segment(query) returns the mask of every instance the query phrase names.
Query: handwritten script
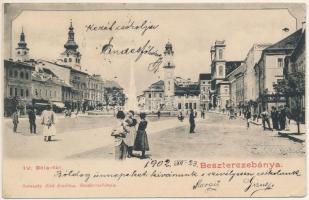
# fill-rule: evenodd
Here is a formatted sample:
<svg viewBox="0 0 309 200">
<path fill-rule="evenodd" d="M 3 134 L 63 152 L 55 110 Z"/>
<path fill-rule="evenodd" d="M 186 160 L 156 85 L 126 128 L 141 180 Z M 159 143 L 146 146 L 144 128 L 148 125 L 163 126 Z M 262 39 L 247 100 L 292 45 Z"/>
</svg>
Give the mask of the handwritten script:
<svg viewBox="0 0 309 200">
<path fill-rule="evenodd" d="M 86 32 L 91 31 L 93 32 L 98 31 L 135 31 L 140 32 L 141 36 L 145 35 L 146 32 L 151 30 L 155 30 L 160 26 L 157 24 L 153 24 L 148 20 L 143 20 L 142 22 L 138 23 L 133 20 L 130 19 L 126 24 L 121 24 L 116 20 L 109 22 L 108 22 L 105 24 L 97 25 L 93 24 L 89 24 L 85 25 L 86 31 Z"/>
<path fill-rule="evenodd" d="M 271 180 L 276 177 L 294 177 L 301 176 L 300 170 L 284 170 L 279 168 L 264 168 L 253 170 L 249 170 L 245 168 L 227 169 L 209 169 L 201 168 L 201 163 L 196 161 L 188 161 L 187 164 L 179 165 L 179 161 L 172 162 L 170 159 L 158 161 L 154 160 L 146 162 L 143 168 L 136 168 L 125 171 L 119 170 L 121 171 L 114 170 L 113 172 L 91 171 L 84 171 L 77 169 L 62 169 L 56 170 L 53 176 L 58 179 L 63 180 L 68 178 L 71 179 L 73 178 L 84 183 L 103 181 L 126 181 L 126 179 L 140 179 L 144 178 L 153 179 L 176 179 L 192 180 L 190 188 L 191 187 L 192 191 L 202 190 L 205 192 L 212 192 L 220 190 L 222 184 L 228 184 L 241 183 L 243 188 L 243 192 L 248 194 L 248 196 L 253 196 L 258 193 L 272 190 L 277 187 Z"/>
<path fill-rule="evenodd" d="M 159 50 L 152 44 L 151 39 L 144 40 L 145 42 L 140 45 L 136 45 L 136 43 L 134 47 L 115 47 L 114 42 L 116 36 L 112 36 L 106 43 L 101 44 L 100 53 L 105 56 L 106 61 L 106 57 L 115 56 L 126 56 L 135 55 L 136 57 L 134 61 L 137 62 L 144 56 L 149 56 L 154 58 L 153 62 L 148 63 L 148 70 L 154 73 L 158 72 L 160 66 L 163 62 L 163 58 L 162 53 L 159 53 Z M 116 20 L 110 21 L 104 24 L 97 25 L 95 24 L 89 24 L 85 25 L 85 31 L 88 32 L 125 32 L 123 33 L 130 32 L 136 32 L 140 35 L 136 35 L 137 39 L 140 37 L 143 38 L 147 32 L 152 31 L 156 31 L 160 25 L 151 23 L 150 21 L 146 19 L 140 22 L 135 21 L 130 19 L 126 24 L 122 24 Z M 108 61 L 111 63 L 111 59 L 109 57 Z"/>
</svg>

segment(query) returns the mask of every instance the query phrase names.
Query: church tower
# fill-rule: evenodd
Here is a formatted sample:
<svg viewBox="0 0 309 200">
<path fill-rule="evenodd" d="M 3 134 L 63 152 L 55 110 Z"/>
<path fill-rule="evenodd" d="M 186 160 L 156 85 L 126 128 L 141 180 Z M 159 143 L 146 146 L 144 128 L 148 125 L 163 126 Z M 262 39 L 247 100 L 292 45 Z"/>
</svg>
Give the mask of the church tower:
<svg viewBox="0 0 309 200">
<path fill-rule="evenodd" d="M 23 31 L 23 28 L 22 31 L 20 35 L 20 41 L 18 43 L 18 47 L 16 48 L 15 55 L 16 60 L 23 61 L 21 62 L 28 60 L 29 58 L 29 49 L 27 47 L 27 43 L 25 41 L 25 35 Z"/>
<path fill-rule="evenodd" d="M 225 66 L 226 68 L 225 51 L 225 41 L 218 41 L 218 39 L 215 43 L 214 50 L 215 51 L 213 56 L 213 60 L 215 65 L 214 64 L 215 70 L 215 79 L 224 79 L 226 76 L 226 71 Z"/>
<path fill-rule="evenodd" d="M 79 51 L 78 50 L 78 46 L 75 41 L 74 38 L 74 29 L 71 20 L 68 35 L 68 39 L 66 43 L 64 45 L 65 50 L 62 54 L 61 52 L 61 58 L 62 64 L 70 66 L 76 69 L 81 69 L 80 63 L 81 59 L 81 55 Z"/>
<path fill-rule="evenodd" d="M 165 101 L 166 107 L 165 105 L 165 110 L 173 110 L 174 106 L 175 85 L 174 80 L 174 74 L 175 66 L 173 62 L 174 51 L 173 50 L 172 44 L 169 42 L 165 45 L 164 58 L 164 67 L 163 65 L 164 71 L 164 93 Z"/>
</svg>

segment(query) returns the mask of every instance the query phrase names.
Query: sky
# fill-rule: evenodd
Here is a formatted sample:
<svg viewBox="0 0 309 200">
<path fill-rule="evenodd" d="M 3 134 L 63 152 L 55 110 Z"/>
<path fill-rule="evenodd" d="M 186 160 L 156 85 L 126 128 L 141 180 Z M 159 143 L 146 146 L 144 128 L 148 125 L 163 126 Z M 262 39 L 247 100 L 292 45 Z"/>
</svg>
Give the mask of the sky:
<svg viewBox="0 0 309 200">
<path fill-rule="evenodd" d="M 63 46 L 67 39 L 68 27 L 72 18 L 75 35 L 75 40 L 79 46 L 82 57 L 81 61 L 82 67 L 92 74 L 101 74 L 104 79 L 115 80 L 127 91 L 130 84 L 130 68 L 132 64 L 134 68 L 136 88 L 139 94 L 151 84 L 163 77 L 163 70 L 162 65 L 157 73 L 148 71 L 148 64 L 156 60 L 155 56 L 144 55 L 135 63 L 136 55 L 111 55 L 101 54 L 101 48 L 113 37 L 113 49 L 137 48 L 144 45 L 148 41 L 159 53 L 163 53 L 165 44 L 169 41 L 173 44 L 174 52 L 175 75 L 197 81 L 199 73 L 210 73 L 210 48 L 216 40 L 225 40 L 226 44 L 225 56 L 227 60 L 244 60 L 250 48 L 256 43 L 274 43 L 292 33 L 296 30 L 295 19 L 285 10 L 276 10 L 140 10 L 96 11 L 24 11 L 13 21 L 12 32 L 12 46 L 16 48 L 20 33 L 23 28 L 30 51 L 30 57 L 36 59 L 56 60 L 64 50 Z M 97 26 L 110 24 L 116 20 L 118 25 L 126 25 L 130 21 L 134 21 L 136 25 L 142 24 L 146 19 L 148 25 L 159 25 L 156 29 L 147 31 L 142 35 L 140 30 L 120 31 L 113 30 L 97 31 L 87 31 L 86 26 L 93 24 Z M 281 31 L 285 27 L 291 29 L 288 33 Z"/>
</svg>

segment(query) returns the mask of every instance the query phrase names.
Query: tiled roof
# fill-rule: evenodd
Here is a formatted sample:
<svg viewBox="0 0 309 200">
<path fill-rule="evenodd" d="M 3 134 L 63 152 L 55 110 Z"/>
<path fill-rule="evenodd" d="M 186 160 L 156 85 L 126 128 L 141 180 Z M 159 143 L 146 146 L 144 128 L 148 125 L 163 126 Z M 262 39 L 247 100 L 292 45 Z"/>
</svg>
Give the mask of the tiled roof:
<svg viewBox="0 0 309 200">
<path fill-rule="evenodd" d="M 176 84 L 175 85 L 175 95 L 181 96 L 185 94 L 189 96 L 195 96 L 200 94 L 200 91 L 199 84 L 195 83 L 194 84 L 190 84 L 187 86 L 180 86 Z"/>
<path fill-rule="evenodd" d="M 165 81 L 162 80 L 158 81 L 150 85 L 145 91 L 145 92 L 149 91 L 148 92 L 150 91 L 155 92 L 164 92 L 164 82 Z"/>
<path fill-rule="evenodd" d="M 57 77 L 58 76 L 53 76 L 49 74 L 42 72 L 33 72 L 32 75 L 32 80 L 34 81 L 43 82 L 47 82 L 47 83 L 59 85 L 67 87 L 73 87 L 67 84 L 62 80 Z"/>
<path fill-rule="evenodd" d="M 244 61 L 227 61 L 226 64 L 226 76 L 227 76 L 233 71 L 240 66 L 243 62 Z"/>
<path fill-rule="evenodd" d="M 199 80 L 211 80 L 211 73 L 204 73 L 202 74 L 199 75 Z"/>
<path fill-rule="evenodd" d="M 302 31 L 302 29 L 300 29 L 285 38 L 276 43 L 265 49 L 265 51 L 279 50 L 284 49 L 293 49 L 295 48 L 297 44 L 299 39 L 300 39 Z"/>
<path fill-rule="evenodd" d="M 305 29 L 302 33 L 300 38 L 294 50 L 291 55 L 292 60 L 296 58 L 294 57 L 298 57 L 297 56 L 302 50 L 305 51 L 305 47 L 306 43 L 305 39 L 306 33 Z"/>
<path fill-rule="evenodd" d="M 7 66 L 12 66 L 23 67 L 27 67 L 32 69 L 35 67 L 30 64 L 26 62 L 15 61 L 11 60 L 4 60 L 4 65 Z"/>
<path fill-rule="evenodd" d="M 244 73 L 246 69 L 246 64 L 244 63 L 242 64 L 234 70 L 228 75 L 226 79 L 230 80 L 242 73 Z"/>
<path fill-rule="evenodd" d="M 105 80 L 104 83 L 104 88 L 115 88 L 122 89 L 122 87 L 116 82 L 112 80 Z"/>
</svg>

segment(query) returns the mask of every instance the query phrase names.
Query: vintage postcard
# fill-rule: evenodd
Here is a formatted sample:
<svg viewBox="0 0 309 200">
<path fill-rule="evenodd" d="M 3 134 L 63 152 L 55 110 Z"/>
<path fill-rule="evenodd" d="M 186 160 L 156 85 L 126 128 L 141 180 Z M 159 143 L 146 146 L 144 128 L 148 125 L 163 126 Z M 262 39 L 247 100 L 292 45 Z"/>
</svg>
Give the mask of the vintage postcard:
<svg viewBox="0 0 309 200">
<path fill-rule="evenodd" d="M 304 197 L 306 193 L 306 130 L 305 105 L 306 25 L 306 4 L 289 2 L 281 3 L 219 3 L 159 4 L 63 3 L 18 3 L 8 2 L 2 4 L 4 15 L 2 52 L 3 116 L 2 142 L 3 146 L 3 182 L 2 193 L 4 198 L 76 198 L 121 197 Z"/>
</svg>

